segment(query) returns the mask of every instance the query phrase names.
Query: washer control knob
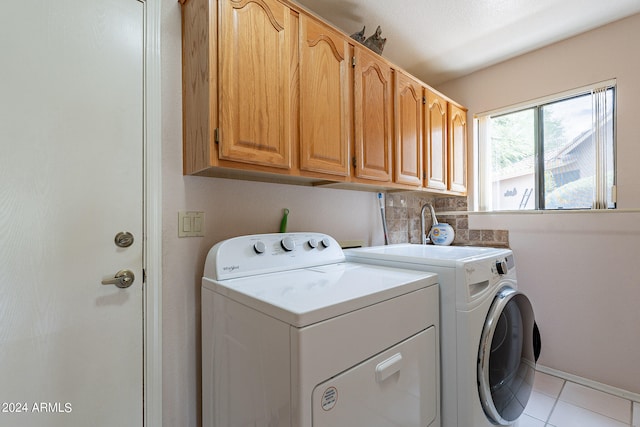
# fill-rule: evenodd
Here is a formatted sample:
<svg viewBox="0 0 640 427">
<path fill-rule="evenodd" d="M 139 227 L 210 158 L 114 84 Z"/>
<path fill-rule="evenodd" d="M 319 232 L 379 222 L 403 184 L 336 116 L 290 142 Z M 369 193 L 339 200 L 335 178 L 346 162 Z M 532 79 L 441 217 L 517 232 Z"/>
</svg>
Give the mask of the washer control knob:
<svg viewBox="0 0 640 427">
<path fill-rule="evenodd" d="M 313 249 L 317 248 L 318 244 L 317 240 L 313 238 L 309 239 L 307 243 L 308 243 L 309 247 Z"/>
<path fill-rule="evenodd" d="M 331 244 L 331 240 L 327 237 L 324 237 L 321 241 L 322 245 L 324 248 L 328 248 Z"/>
<path fill-rule="evenodd" d="M 264 242 L 262 241 L 257 241 L 253 246 L 254 251 L 258 254 L 263 254 L 266 250 L 266 246 Z"/>
<path fill-rule="evenodd" d="M 280 243 L 282 247 L 286 252 L 290 252 L 294 250 L 295 248 L 295 242 L 293 238 L 288 236 L 288 237 L 283 238 Z"/>
<path fill-rule="evenodd" d="M 497 261 L 496 262 L 496 267 L 498 274 L 503 275 L 508 273 L 508 267 L 507 263 L 505 259 Z"/>
</svg>

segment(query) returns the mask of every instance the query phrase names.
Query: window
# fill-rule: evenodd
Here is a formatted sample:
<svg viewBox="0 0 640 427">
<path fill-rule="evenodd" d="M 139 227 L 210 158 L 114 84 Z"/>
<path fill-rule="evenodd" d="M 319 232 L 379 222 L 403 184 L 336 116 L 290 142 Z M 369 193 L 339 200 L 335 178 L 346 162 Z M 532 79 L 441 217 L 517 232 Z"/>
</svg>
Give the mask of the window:
<svg viewBox="0 0 640 427">
<path fill-rule="evenodd" d="M 615 208 L 615 81 L 610 81 L 524 105 L 477 116 L 475 120 L 478 158 L 477 179 L 478 206 L 480 210 L 498 211 L 506 210 L 599 209 Z"/>
</svg>

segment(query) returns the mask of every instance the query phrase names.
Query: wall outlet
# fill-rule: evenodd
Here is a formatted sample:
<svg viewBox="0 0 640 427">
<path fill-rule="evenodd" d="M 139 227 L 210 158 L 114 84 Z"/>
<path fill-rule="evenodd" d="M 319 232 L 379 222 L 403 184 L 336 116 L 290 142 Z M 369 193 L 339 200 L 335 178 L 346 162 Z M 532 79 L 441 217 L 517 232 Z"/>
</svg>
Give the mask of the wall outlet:
<svg viewBox="0 0 640 427">
<path fill-rule="evenodd" d="M 205 220 L 204 212 L 192 211 L 179 211 L 178 237 L 204 237 L 204 218 Z"/>
</svg>

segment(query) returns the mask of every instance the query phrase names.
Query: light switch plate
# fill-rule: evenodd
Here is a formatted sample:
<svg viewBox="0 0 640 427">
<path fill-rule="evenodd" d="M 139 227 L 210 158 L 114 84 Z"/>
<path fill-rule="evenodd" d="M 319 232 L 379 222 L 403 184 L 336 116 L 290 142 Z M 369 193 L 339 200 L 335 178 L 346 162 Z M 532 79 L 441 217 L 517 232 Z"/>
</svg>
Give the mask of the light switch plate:
<svg viewBox="0 0 640 427">
<path fill-rule="evenodd" d="M 178 233 L 178 237 L 204 237 L 204 212 L 194 211 L 179 211 Z"/>
</svg>

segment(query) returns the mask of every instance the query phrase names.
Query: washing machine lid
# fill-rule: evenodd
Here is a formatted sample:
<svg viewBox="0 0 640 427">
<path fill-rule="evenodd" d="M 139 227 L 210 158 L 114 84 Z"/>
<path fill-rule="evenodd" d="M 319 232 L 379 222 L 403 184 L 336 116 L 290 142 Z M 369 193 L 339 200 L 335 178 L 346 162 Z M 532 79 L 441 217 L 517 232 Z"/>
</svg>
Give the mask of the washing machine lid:
<svg viewBox="0 0 640 427">
<path fill-rule="evenodd" d="M 352 261 L 356 261 L 360 259 L 375 259 L 408 264 L 427 264 L 437 266 L 450 267 L 454 267 L 461 263 L 493 257 L 500 256 L 506 256 L 512 252 L 508 249 L 488 247 L 462 246 L 447 246 L 412 244 L 396 244 L 392 245 L 358 248 L 345 250 L 344 253 L 347 259 Z"/>
<path fill-rule="evenodd" d="M 363 308 L 437 283 L 437 274 L 431 273 L 345 262 L 225 280 L 215 280 L 203 277 L 203 287 L 228 297 L 236 301 L 297 327 L 302 327 L 349 312 Z"/>
</svg>

